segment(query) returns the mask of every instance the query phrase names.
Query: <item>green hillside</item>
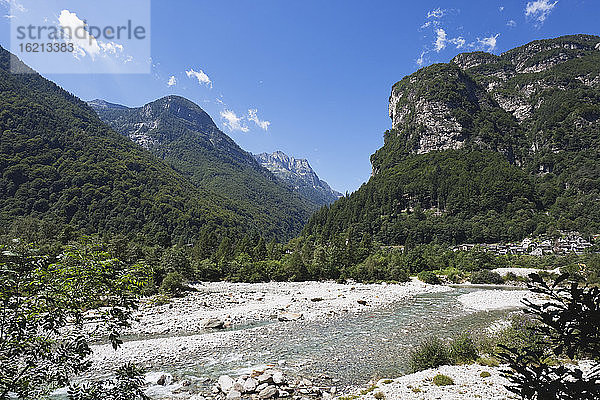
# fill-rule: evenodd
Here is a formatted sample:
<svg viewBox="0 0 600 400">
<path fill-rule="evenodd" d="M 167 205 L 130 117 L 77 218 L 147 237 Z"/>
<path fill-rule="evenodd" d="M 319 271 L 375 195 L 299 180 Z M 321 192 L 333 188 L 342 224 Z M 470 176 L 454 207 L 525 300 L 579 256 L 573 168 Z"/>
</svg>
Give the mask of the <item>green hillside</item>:
<svg viewBox="0 0 600 400">
<path fill-rule="evenodd" d="M 84 233 L 123 233 L 130 237 L 140 235 L 145 242 L 163 245 L 192 240 L 201 232 L 213 232 L 234 235 L 244 231 L 257 230 L 258 226 L 237 205 L 212 192 L 197 188 L 179 173 L 153 155 L 112 130 L 99 120 L 95 112 L 83 102 L 36 73 L 14 75 L 9 72 L 11 54 L 0 47 L 0 225 L 3 231 L 18 228 L 24 219 L 33 219 L 45 222 L 49 234 L 69 236 L 69 232 Z"/>
<path fill-rule="evenodd" d="M 275 177 L 271 172 L 259 165 L 251 154 L 243 150 L 229 137 L 219 130 L 208 114 L 191 101 L 179 96 L 167 96 L 138 108 L 130 108 L 97 100 L 89 103 L 103 120 L 118 132 L 146 148 L 186 177 L 198 188 L 214 192 L 223 197 L 257 226 L 259 232 L 264 236 L 288 239 L 298 234 L 312 212 L 318 208 L 317 204 L 295 192 L 290 186 Z"/>
</svg>

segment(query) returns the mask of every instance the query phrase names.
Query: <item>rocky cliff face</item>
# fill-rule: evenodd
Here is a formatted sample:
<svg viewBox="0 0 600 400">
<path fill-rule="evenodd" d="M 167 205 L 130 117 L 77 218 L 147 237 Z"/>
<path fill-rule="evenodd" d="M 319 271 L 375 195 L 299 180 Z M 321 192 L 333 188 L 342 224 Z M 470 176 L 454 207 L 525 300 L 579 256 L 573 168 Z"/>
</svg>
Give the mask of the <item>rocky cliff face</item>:
<svg viewBox="0 0 600 400">
<path fill-rule="evenodd" d="M 517 163 L 521 163 L 541 149 L 556 151 L 569 146 L 556 132 L 572 127 L 587 132 L 600 128 L 598 115 L 585 105 L 600 95 L 600 37 L 587 35 L 576 35 L 533 42 L 506 52 L 499 56 L 482 52 L 459 54 L 448 64 L 438 64 L 426 67 L 394 84 L 389 101 L 389 114 L 392 121 L 392 129 L 386 136 L 386 143 L 401 140 L 403 145 L 395 144 L 395 150 L 402 148 L 405 154 L 422 154 L 432 151 L 463 148 L 468 145 L 500 151 Z M 578 102 L 581 106 L 567 114 L 561 111 L 561 103 L 567 102 L 571 106 Z M 597 140 L 587 137 L 587 145 L 597 144 Z"/>
<path fill-rule="evenodd" d="M 279 150 L 271 154 L 263 153 L 254 156 L 257 161 L 271 172 L 277 177 L 290 185 L 297 191 L 309 198 L 314 202 L 322 205 L 331 203 L 343 195 L 333 190 L 326 182 L 320 179 L 311 167 L 306 159 L 296 159 L 287 155 Z"/>
</svg>

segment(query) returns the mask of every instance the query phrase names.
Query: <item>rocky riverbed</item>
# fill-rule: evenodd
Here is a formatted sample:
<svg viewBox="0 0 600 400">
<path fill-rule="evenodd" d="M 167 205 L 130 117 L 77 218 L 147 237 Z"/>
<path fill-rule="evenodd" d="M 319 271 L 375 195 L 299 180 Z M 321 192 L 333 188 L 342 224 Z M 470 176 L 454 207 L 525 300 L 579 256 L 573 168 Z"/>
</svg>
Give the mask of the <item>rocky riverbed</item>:
<svg viewBox="0 0 600 400">
<path fill-rule="evenodd" d="M 463 331 L 485 329 L 519 306 L 524 291 L 493 290 L 489 288 L 434 286 L 415 281 L 403 284 L 339 284 L 328 282 L 246 284 L 210 283 L 195 285 L 196 291 L 164 305 L 154 305 L 150 300 L 141 308 L 123 346 L 116 352 L 106 343 L 93 346 L 93 369 L 88 377 L 100 377 L 124 362 L 134 362 L 152 372 L 147 375 L 148 393 L 156 399 L 224 398 L 229 395 L 218 386 L 219 377 L 228 376 L 237 384 L 237 389 L 266 371 L 272 375 L 279 372 L 285 376 L 287 386 L 276 385 L 277 396 L 331 397 L 340 392 L 346 393 L 379 376 L 398 376 L 406 372 L 406 362 L 411 349 L 429 335 L 451 337 Z M 239 392 L 242 397 L 259 397 L 261 391 Z"/>
</svg>

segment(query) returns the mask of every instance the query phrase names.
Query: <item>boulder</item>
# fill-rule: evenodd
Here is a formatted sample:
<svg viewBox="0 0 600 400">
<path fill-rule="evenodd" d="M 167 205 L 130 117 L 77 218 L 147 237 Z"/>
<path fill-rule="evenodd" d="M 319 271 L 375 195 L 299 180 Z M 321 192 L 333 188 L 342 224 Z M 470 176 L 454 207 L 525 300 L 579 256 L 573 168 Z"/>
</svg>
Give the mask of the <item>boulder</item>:
<svg viewBox="0 0 600 400">
<path fill-rule="evenodd" d="M 241 398 L 241 394 L 239 391 L 231 389 L 227 394 L 226 399 L 229 400 L 240 400 Z"/>
<path fill-rule="evenodd" d="M 270 399 L 277 396 L 278 392 L 278 390 L 275 386 L 271 385 L 269 385 L 263 389 L 259 392 L 258 397 L 261 399 Z"/>
<path fill-rule="evenodd" d="M 169 374 L 162 374 L 155 383 L 158 385 L 164 386 L 169 385 L 173 382 L 173 379 L 171 375 Z"/>
<path fill-rule="evenodd" d="M 214 318 L 206 318 L 201 321 L 201 324 L 202 328 L 207 329 L 220 329 L 224 328 L 224 322 L 218 319 Z"/>
<path fill-rule="evenodd" d="M 253 378 L 249 378 L 245 380 L 243 385 L 244 393 L 250 393 L 255 391 L 258 385 L 258 383 L 256 379 Z"/>
<path fill-rule="evenodd" d="M 279 385 L 285 383 L 285 378 L 282 372 L 280 371 L 276 371 L 272 376 L 272 380 L 274 384 Z"/>
<path fill-rule="evenodd" d="M 272 377 L 273 378 L 272 374 L 269 372 L 264 372 L 264 373 L 260 375 L 255 379 L 257 380 L 259 384 L 268 383 L 272 382 L 273 381 Z"/>
<path fill-rule="evenodd" d="M 268 383 L 262 383 L 257 386 L 255 390 L 258 392 L 262 391 L 264 389 L 269 386 Z"/>
<path fill-rule="evenodd" d="M 364 300 L 360 299 L 362 300 L 357 300 L 357 303 L 361 305 L 365 305 L 365 306 L 367 305 L 367 301 L 365 300 Z"/>
<path fill-rule="evenodd" d="M 228 393 L 233 387 L 235 383 L 235 382 L 232 378 L 227 375 L 223 375 L 219 377 L 218 381 L 218 385 L 220 389 L 223 393 Z"/>
<path fill-rule="evenodd" d="M 318 302 L 323 301 L 323 298 L 319 297 L 318 297 L 311 298 L 311 301 L 314 302 Z"/>
<path fill-rule="evenodd" d="M 283 312 L 279 314 L 278 319 L 279 321 L 283 322 L 296 321 L 302 318 L 303 315 L 301 313 Z"/>
</svg>

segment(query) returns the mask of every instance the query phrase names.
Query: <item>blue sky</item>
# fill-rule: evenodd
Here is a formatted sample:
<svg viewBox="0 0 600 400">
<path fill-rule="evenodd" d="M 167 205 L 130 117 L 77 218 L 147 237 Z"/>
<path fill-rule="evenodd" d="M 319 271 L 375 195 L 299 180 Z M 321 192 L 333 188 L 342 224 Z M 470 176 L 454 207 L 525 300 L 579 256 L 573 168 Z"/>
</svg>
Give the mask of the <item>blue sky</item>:
<svg viewBox="0 0 600 400">
<path fill-rule="evenodd" d="M 245 149 L 254 153 L 281 150 L 295 157 L 307 158 L 319 175 L 339 191 L 354 191 L 369 178 L 371 170 L 369 156 L 383 144 L 383 132 L 389 128 L 388 99 L 392 84 L 423 66 L 448 61 L 459 52 L 485 50 L 497 54 L 533 40 L 577 33 L 599 34 L 600 2 L 594 0 L 476 1 L 359 1 L 341 0 L 173 1 L 153 0 L 151 4 L 151 74 L 44 74 L 50 79 L 85 100 L 100 98 L 130 106 L 139 106 L 168 94 L 177 94 L 193 100 L 209 113 L 221 128 Z M 18 11 L 19 0 L 0 0 L 0 45 L 9 48 L 11 15 Z M 93 18 L 80 0 L 64 6 L 81 17 Z M 63 2 L 57 0 L 56 16 Z M 122 7 L 129 7 L 129 2 L 121 1 Z"/>
</svg>

